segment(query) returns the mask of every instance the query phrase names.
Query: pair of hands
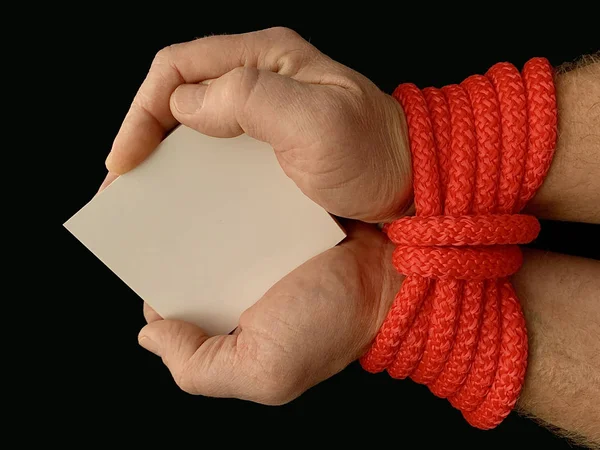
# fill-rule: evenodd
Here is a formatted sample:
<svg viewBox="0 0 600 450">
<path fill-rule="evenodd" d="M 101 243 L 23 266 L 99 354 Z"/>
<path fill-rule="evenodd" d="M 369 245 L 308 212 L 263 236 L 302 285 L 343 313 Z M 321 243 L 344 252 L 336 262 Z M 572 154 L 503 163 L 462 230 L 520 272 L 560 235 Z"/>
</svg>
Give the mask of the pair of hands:
<svg viewBox="0 0 600 450">
<path fill-rule="evenodd" d="M 362 75 L 328 58 L 290 29 L 276 28 L 247 34 L 210 37 L 165 48 L 158 53 L 120 129 L 106 163 L 109 173 L 101 188 L 142 162 L 157 146 L 168 132 L 180 122 L 210 136 L 232 137 L 245 133 L 272 146 L 282 168 L 306 195 L 334 215 L 363 222 L 384 222 L 400 216 L 409 206 L 412 181 L 406 127 L 401 106 Z M 207 337 L 199 327 L 181 321 L 164 320 L 146 304 L 143 309 L 148 324 L 139 332 L 140 345 L 162 357 L 180 388 L 190 393 L 221 397 L 234 397 L 267 404 L 287 403 L 314 385 L 334 375 L 364 353 L 377 332 L 402 281 L 390 263 L 393 246 L 375 226 L 350 220 L 346 225 L 349 236 L 344 242 L 308 261 L 272 287 L 264 297 L 242 314 L 237 329 L 232 335 Z"/>
</svg>

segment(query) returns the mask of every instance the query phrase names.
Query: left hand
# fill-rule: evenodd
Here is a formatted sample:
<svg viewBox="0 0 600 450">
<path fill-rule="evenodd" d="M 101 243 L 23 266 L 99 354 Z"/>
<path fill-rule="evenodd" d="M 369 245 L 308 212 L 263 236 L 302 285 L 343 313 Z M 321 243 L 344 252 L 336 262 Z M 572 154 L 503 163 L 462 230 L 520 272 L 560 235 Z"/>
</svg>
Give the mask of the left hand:
<svg viewBox="0 0 600 450">
<path fill-rule="evenodd" d="M 116 138 L 106 164 L 111 173 L 121 174 L 134 168 L 155 149 L 167 133 L 179 123 L 195 129 L 203 134 L 225 138 L 245 134 L 271 145 L 283 170 L 307 196 L 334 215 L 369 222 L 384 222 L 399 217 L 409 208 L 411 201 L 411 162 L 404 116 L 400 103 L 383 92 L 365 76 L 329 58 L 293 31 L 285 28 L 274 28 L 251 33 L 226 36 L 213 36 L 168 47 L 158 52 L 147 76 L 136 96 Z"/>
</svg>

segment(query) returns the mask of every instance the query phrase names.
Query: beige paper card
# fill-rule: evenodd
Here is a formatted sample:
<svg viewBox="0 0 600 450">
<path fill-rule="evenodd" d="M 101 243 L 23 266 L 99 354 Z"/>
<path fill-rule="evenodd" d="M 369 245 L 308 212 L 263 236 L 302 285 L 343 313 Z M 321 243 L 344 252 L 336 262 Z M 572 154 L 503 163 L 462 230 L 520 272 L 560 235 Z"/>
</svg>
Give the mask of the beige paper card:
<svg viewBox="0 0 600 450">
<path fill-rule="evenodd" d="M 120 177 L 66 222 L 65 227 L 144 300 L 165 318 L 181 319 L 197 324 L 210 334 L 225 334 L 235 329 L 240 314 L 255 302 L 277 281 L 309 259 L 339 243 L 346 235 L 327 212 L 305 196 L 281 169 L 270 146 L 244 135 L 229 140 L 209 137 L 181 125 L 164 140 L 156 151 L 136 169 Z"/>
</svg>

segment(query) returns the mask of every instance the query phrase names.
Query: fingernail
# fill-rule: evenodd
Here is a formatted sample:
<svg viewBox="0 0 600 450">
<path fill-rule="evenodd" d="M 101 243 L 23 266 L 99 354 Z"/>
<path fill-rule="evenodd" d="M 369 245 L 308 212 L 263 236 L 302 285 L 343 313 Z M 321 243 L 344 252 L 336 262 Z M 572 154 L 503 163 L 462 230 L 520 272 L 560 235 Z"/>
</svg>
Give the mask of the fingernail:
<svg viewBox="0 0 600 450">
<path fill-rule="evenodd" d="M 208 86 L 196 84 L 185 84 L 178 87 L 172 95 L 173 104 L 179 113 L 184 114 L 193 114 L 201 109 Z"/>
<path fill-rule="evenodd" d="M 99 192 L 100 192 L 113 182 L 117 177 L 118 179 L 118 175 L 112 172 L 108 172 L 98 191 Z"/>
<path fill-rule="evenodd" d="M 110 171 L 112 167 L 113 158 L 113 152 L 111 151 L 105 160 L 105 167 Z"/>
<path fill-rule="evenodd" d="M 158 356 L 162 356 L 160 354 L 160 349 L 158 345 L 152 340 L 146 336 L 145 335 L 141 335 L 138 337 L 138 341 L 139 345 Z"/>
</svg>

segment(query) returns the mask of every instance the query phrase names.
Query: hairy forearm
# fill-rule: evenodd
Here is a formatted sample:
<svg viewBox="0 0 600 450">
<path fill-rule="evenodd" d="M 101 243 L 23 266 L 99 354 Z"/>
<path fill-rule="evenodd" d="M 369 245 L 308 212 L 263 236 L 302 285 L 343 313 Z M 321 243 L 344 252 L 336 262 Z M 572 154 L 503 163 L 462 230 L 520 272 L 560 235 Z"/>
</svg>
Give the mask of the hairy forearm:
<svg viewBox="0 0 600 450">
<path fill-rule="evenodd" d="M 528 326 L 530 350 L 526 382 L 518 405 L 520 410 L 550 425 L 563 430 L 565 434 L 589 445 L 600 446 L 600 262 L 586 259 L 552 253 L 527 250 L 524 265 L 513 280 L 523 307 Z M 544 183 L 525 211 L 541 218 L 592 223 L 600 223 L 600 62 L 596 56 L 586 58 L 579 63 L 559 70 L 555 80 L 559 113 L 557 148 L 551 168 Z"/>
<path fill-rule="evenodd" d="M 565 68 L 559 68 L 555 81 L 558 107 L 558 142 L 552 165 L 544 183 L 525 211 L 541 218 L 577 222 L 600 223 L 600 61 L 598 56 L 589 56 L 578 63 Z"/>
<path fill-rule="evenodd" d="M 525 261 L 523 267 L 512 279 L 520 299 L 527 322 L 530 348 L 526 381 L 518 405 L 521 410 L 553 426 L 565 430 L 566 434 L 587 442 L 600 444 L 600 262 L 582 258 L 535 250 L 525 250 Z"/>
</svg>

